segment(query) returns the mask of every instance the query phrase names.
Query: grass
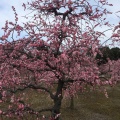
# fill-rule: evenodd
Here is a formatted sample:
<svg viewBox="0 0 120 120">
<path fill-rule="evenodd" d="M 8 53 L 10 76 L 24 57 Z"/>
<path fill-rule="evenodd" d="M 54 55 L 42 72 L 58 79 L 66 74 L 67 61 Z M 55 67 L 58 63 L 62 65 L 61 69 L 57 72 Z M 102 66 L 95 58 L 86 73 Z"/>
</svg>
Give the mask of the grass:
<svg viewBox="0 0 120 120">
<path fill-rule="evenodd" d="M 106 98 L 104 94 L 98 91 L 86 91 L 88 92 L 81 93 L 75 98 L 74 99 L 74 109 L 70 109 L 69 107 L 70 103 L 70 100 L 64 98 L 62 104 L 61 112 L 61 116 L 62 120 L 120 120 L 120 85 L 118 85 L 112 88 L 110 87 L 107 87 L 107 91 L 108 91 L 109 98 Z M 30 98 L 27 100 L 26 101 L 32 105 L 32 107 L 36 109 L 42 108 L 46 107 L 45 108 L 49 107 L 53 105 L 53 103 L 48 95 L 44 93 L 39 93 L 34 90 L 30 91 L 31 90 L 27 90 L 25 94 L 26 99 L 28 97 Z M 29 117 L 25 116 L 27 117 L 23 119 L 26 120 L 35 120 L 35 118 L 30 116 Z M 45 115 L 50 115 L 47 113 L 42 113 Z M 11 120 L 6 118 L 5 118 L 4 120 Z M 2 106 L 0 106 L 0 107 L 4 107 Z M 16 118 L 15 120 L 17 120 Z"/>
<path fill-rule="evenodd" d="M 78 120 L 120 120 L 120 85 L 117 86 L 113 88 L 108 88 L 108 92 L 109 98 L 106 98 L 105 95 L 100 92 L 97 91 L 87 92 L 79 95 L 78 98 L 75 99 L 75 109 L 73 110 L 69 110 L 64 108 L 62 109 L 63 113 L 63 116 L 64 120 L 73 120 L 71 119 Z"/>
</svg>

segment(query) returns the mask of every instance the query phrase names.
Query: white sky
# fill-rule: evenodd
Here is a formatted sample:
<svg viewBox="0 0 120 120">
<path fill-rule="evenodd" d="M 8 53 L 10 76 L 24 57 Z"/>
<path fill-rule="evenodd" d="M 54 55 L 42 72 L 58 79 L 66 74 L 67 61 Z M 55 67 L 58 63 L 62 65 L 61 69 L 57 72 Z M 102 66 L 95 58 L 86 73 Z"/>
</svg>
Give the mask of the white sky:
<svg viewBox="0 0 120 120">
<path fill-rule="evenodd" d="M 15 7 L 17 12 L 19 16 L 19 23 L 24 22 L 25 22 L 25 20 L 22 16 L 26 15 L 26 12 L 24 11 L 22 6 L 23 2 L 26 3 L 27 1 L 29 2 L 32 0 L 0 0 L 0 16 L 1 14 L 0 22 L 0 29 L 1 27 L 5 26 L 4 25 L 6 20 L 11 21 L 15 22 L 14 21 L 14 12 L 12 10 L 11 6 L 14 6 Z M 115 13 L 116 11 L 120 11 L 120 0 L 108 0 L 108 2 L 113 4 L 113 7 L 108 7 L 108 8 L 111 12 Z M 109 21 L 113 24 L 118 24 L 118 23 L 120 20 L 120 18 L 119 18 L 114 14 L 113 15 L 109 15 L 107 18 L 108 22 Z M 110 36 L 110 32 L 108 32 L 106 33 L 108 37 Z M 0 31 L 0 37 L 2 34 L 1 28 Z M 118 13 L 116 14 L 120 16 L 120 12 Z M 103 29 L 105 29 L 104 27 Z"/>
</svg>

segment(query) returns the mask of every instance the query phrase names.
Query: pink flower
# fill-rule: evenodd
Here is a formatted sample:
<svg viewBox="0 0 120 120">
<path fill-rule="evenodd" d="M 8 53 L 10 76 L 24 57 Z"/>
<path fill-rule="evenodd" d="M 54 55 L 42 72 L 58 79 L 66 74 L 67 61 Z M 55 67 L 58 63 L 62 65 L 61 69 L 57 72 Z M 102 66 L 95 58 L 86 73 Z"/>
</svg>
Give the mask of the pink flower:
<svg viewBox="0 0 120 120">
<path fill-rule="evenodd" d="M 66 32 L 67 28 L 65 27 L 63 27 L 62 30 L 64 32 Z"/>
<path fill-rule="evenodd" d="M 0 110 L 0 114 L 2 114 L 2 110 Z"/>
<path fill-rule="evenodd" d="M 18 107 L 20 109 L 24 109 L 24 105 L 23 104 L 19 104 Z"/>
<path fill-rule="evenodd" d="M 120 37 L 120 35 L 116 34 L 113 34 L 112 37 Z"/>
<path fill-rule="evenodd" d="M 2 86 L 2 82 L 0 82 L 0 86 Z"/>
</svg>

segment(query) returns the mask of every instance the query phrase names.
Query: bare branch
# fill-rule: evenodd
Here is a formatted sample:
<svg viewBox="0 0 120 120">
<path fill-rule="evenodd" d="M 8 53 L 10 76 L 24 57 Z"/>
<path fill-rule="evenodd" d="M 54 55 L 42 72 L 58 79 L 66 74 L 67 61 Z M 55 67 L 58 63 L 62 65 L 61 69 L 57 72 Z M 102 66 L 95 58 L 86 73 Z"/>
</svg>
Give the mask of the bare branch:
<svg viewBox="0 0 120 120">
<path fill-rule="evenodd" d="M 51 99 L 54 99 L 54 95 L 53 94 L 49 89 L 39 85 L 27 84 L 29 85 L 25 84 L 26 86 L 22 88 L 18 88 L 14 90 L 8 90 L 9 92 L 14 93 L 15 93 L 19 91 L 23 91 L 29 88 L 35 89 L 39 89 L 43 90 L 48 93 L 50 94 Z"/>
</svg>

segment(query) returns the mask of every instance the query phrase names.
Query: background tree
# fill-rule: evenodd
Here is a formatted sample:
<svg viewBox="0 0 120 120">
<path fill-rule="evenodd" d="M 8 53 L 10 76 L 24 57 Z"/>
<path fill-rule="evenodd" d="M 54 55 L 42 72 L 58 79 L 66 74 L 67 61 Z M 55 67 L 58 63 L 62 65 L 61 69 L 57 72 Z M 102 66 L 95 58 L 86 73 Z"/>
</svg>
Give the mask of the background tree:
<svg viewBox="0 0 120 120">
<path fill-rule="evenodd" d="M 108 58 L 110 58 L 110 49 L 108 46 L 104 47 L 99 48 L 100 51 L 101 52 L 96 55 L 96 59 L 98 60 L 98 65 L 104 64 L 108 62 Z"/>
<path fill-rule="evenodd" d="M 14 7 L 12 7 L 15 15 L 15 23 L 6 21 L 5 27 L 3 29 L 5 34 L 1 37 L 0 52 L 0 90 L 2 97 L 2 104 L 10 100 L 7 104 L 9 106 L 5 109 L 1 108 L 0 112 L 1 116 L 5 115 L 8 117 L 14 117 L 15 114 L 18 119 L 22 119 L 25 113 L 28 113 L 36 116 L 36 119 L 39 119 L 39 113 L 46 111 L 50 111 L 51 115 L 50 120 L 59 120 L 61 105 L 64 94 L 65 96 L 74 95 L 77 91 L 81 91 L 87 85 L 92 87 L 105 85 L 110 83 L 115 84 L 118 80 L 118 74 L 111 74 L 111 78 L 104 81 L 101 80 L 100 71 L 101 70 L 98 66 L 95 58 L 99 50 L 99 38 L 105 33 L 103 32 L 95 31 L 95 27 L 103 25 L 110 25 L 104 20 L 104 15 L 110 13 L 102 6 L 106 5 L 113 6 L 105 0 L 98 0 L 98 3 L 85 0 L 35 0 L 26 5 L 22 4 L 25 9 L 27 8 L 35 14 L 31 16 L 26 16 L 32 19 L 21 26 L 17 23 L 18 21 L 18 17 L 16 11 Z M 48 94 L 53 102 L 53 106 L 49 108 L 42 109 L 39 106 L 39 109 L 35 109 L 28 105 L 21 96 L 24 96 L 24 91 L 27 89 L 33 89 L 41 91 L 42 90 Z M 14 34 L 16 31 L 19 37 L 23 31 L 28 35 L 20 39 L 15 39 Z M 12 41 L 11 43 L 9 40 L 10 36 Z"/>
<path fill-rule="evenodd" d="M 113 47 L 115 48 L 111 48 L 110 53 L 110 59 L 112 60 L 116 60 L 120 59 L 120 49 L 117 47 Z"/>
<path fill-rule="evenodd" d="M 108 62 L 108 59 L 112 60 L 116 60 L 120 59 L 120 49 L 118 47 L 114 47 L 110 49 L 107 45 L 107 47 L 102 46 L 104 47 L 99 48 L 100 51 L 101 52 L 96 55 L 96 59 L 98 60 L 98 65 L 105 64 Z"/>
</svg>

